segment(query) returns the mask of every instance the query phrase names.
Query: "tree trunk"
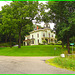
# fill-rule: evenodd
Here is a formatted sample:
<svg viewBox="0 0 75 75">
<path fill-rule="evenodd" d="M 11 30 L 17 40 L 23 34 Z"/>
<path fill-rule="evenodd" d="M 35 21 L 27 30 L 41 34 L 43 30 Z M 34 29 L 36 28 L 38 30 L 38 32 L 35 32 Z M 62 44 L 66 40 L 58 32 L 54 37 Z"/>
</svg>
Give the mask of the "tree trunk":
<svg viewBox="0 0 75 75">
<path fill-rule="evenodd" d="M 18 48 L 21 48 L 21 31 L 19 31 L 19 44 Z"/>
<path fill-rule="evenodd" d="M 12 48 L 12 44 L 11 37 L 10 38 L 10 48 Z"/>
<path fill-rule="evenodd" d="M 62 48 L 64 48 L 64 44 L 62 40 Z"/>
<path fill-rule="evenodd" d="M 66 48 L 68 48 L 68 44 L 66 44 Z"/>
<path fill-rule="evenodd" d="M 6 34 L 5 42 L 7 43 L 7 36 Z"/>
<path fill-rule="evenodd" d="M 67 42 L 68 52 L 70 55 L 70 50 L 69 41 L 69 37 L 67 37 Z"/>
</svg>

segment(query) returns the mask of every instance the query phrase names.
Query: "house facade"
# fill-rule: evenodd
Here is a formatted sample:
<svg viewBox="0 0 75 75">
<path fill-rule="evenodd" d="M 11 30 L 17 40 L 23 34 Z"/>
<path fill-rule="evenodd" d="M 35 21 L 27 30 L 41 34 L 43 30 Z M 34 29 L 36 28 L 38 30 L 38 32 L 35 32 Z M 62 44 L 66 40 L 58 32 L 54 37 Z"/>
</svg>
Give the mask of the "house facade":
<svg viewBox="0 0 75 75">
<path fill-rule="evenodd" d="M 25 40 L 23 42 L 23 46 L 27 45 L 25 46 L 30 45 L 39 45 L 39 43 L 42 44 L 44 43 L 41 41 L 46 40 L 48 45 L 48 43 L 54 43 L 58 40 L 55 38 L 55 33 L 51 31 L 53 30 L 50 29 L 50 26 L 46 25 L 45 24 L 44 29 L 38 29 L 38 28 L 35 30 L 30 32 L 30 35 L 25 36 Z"/>
</svg>

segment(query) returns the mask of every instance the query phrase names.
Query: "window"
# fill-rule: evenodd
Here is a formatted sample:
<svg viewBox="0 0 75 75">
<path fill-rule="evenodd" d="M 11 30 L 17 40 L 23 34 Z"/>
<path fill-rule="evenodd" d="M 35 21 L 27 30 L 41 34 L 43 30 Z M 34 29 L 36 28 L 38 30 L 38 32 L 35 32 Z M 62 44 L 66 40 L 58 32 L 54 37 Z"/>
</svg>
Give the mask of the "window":
<svg viewBox="0 0 75 75">
<path fill-rule="evenodd" d="M 53 38 L 53 35 L 52 36 Z"/>
<path fill-rule="evenodd" d="M 39 38 L 39 34 L 37 34 L 38 39 Z"/>
<path fill-rule="evenodd" d="M 50 38 L 50 34 L 49 32 L 49 36 Z"/>
<path fill-rule="evenodd" d="M 33 34 L 32 37 L 33 39 Z"/>
<path fill-rule="evenodd" d="M 49 42 L 50 44 L 50 40 L 49 38 Z"/>
<path fill-rule="evenodd" d="M 26 38 L 29 39 L 29 37 Z"/>
<path fill-rule="evenodd" d="M 34 40 L 32 40 L 32 44 L 34 44 Z"/>
<path fill-rule="evenodd" d="M 38 39 L 38 43 L 39 45 L 39 41 Z"/>
<path fill-rule="evenodd" d="M 43 37 L 45 37 L 45 33 L 43 33 Z"/>
</svg>

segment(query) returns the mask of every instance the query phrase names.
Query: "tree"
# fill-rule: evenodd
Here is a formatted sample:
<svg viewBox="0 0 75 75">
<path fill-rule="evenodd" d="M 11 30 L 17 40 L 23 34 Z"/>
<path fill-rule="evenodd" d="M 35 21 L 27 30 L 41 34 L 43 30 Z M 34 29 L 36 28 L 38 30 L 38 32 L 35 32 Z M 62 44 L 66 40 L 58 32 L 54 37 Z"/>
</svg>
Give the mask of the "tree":
<svg viewBox="0 0 75 75">
<path fill-rule="evenodd" d="M 12 42 L 14 41 L 12 41 L 16 31 L 15 27 L 16 23 L 15 24 L 15 19 L 13 19 L 13 16 L 11 7 L 8 5 L 4 5 L 6 6 L 2 7 L 2 23 L 1 28 L 2 32 L 6 37 L 5 36 L 6 40 L 9 36 L 10 43 L 10 47 L 12 47 Z"/>
<path fill-rule="evenodd" d="M 32 19 L 33 21 L 36 14 L 37 14 L 38 2 L 32 1 L 19 1 L 17 2 L 18 1 L 11 3 L 11 7 L 13 8 L 13 15 L 15 20 L 16 18 L 16 22 L 17 32 L 20 32 L 18 33 L 19 35 L 19 49 L 21 46 L 21 34 L 24 30 L 24 33 L 26 29 L 27 31 L 25 32 L 30 32 L 28 31 L 33 30 L 31 28 L 33 24 L 32 21 Z"/>
<path fill-rule="evenodd" d="M 32 19 L 33 21 L 35 17 L 38 12 L 37 13 L 38 7 L 38 0 L 37 2 L 33 1 L 14 1 L 16 2 L 11 2 L 11 4 L 10 5 L 6 5 L 2 7 L 2 17 L 3 15 L 2 20 L 3 25 L 2 23 L 1 28 L 1 29 L 5 31 L 2 31 L 4 35 L 6 35 L 7 37 L 7 34 L 10 39 L 10 43 L 11 42 L 13 41 L 11 40 L 15 38 L 15 40 L 19 40 L 18 44 L 19 43 L 18 49 L 19 48 L 21 47 L 21 40 L 22 42 L 21 38 L 25 37 L 23 35 L 29 34 L 29 31 L 33 30 L 32 25 L 33 27 Z"/>
<path fill-rule="evenodd" d="M 46 17 L 47 18 L 47 22 L 51 22 L 55 23 L 55 28 L 53 29 L 57 32 L 56 33 L 58 40 L 61 40 L 64 46 L 64 43 L 67 43 L 68 49 L 68 53 L 70 53 L 69 39 L 70 38 L 75 34 L 74 29 L 75 25 L 74 27 L 74 20 L 75 14 L 74 16 L 75 12 L 74 9 L 75 11 L 75 2 L 73 2 L 63 1 L 64 2 L 60 1 L 59 2 L 51 1 L 53 2 L 49 1 L 46 6 L 47 9 L 51 9 L 47 12 L 42 13 L 42 17 Z M 71 19 L 73 15 L 73 22 Z M 42 20 L 44 21 L 43 18 Z M 73 27 L 73 31 L 72 29 Z"/>
</svg>

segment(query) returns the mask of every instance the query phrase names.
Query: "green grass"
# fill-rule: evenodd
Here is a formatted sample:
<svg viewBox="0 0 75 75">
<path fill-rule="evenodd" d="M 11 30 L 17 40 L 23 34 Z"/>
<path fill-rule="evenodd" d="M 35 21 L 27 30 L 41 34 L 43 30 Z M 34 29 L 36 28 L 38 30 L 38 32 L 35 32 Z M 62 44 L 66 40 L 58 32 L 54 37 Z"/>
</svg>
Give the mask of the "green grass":
<svg viewBox="0 0 75 75">
<path fill-rule="evenodd" d="M 58 57 L 53 59 L 46 60 L 46 63 L 47 63 L 53 66 L 55 66 L 59 68 L 64 68 L 64 69 L 72 70 L 72 71 L 75 71 L 75 60 L 74 59 L 75 59 L 75 56 L 73 56 L 73 57 L 72 56 L 71 57 L 68 56 L 68 57 L 62 58 L 62 57 Z M 72 57 L 72 58 L 71 57 Z M 73 57 L 74 57 L 74 58 Z"/>
<path fill-rule="evenodd" d="M 15 47 L 11 47 L 13 48 L 8 47 L 0 48 L 0 55 L 9 56 L 55 56 L 53 55 L 57 56 L 60 55 L 61 51 L 61 46 L 55 45 L 56 46 L 52 45 L 36 45 L 34 46 L 22 46 L 21 48 Z M 55 54 L 54 55 L 54 50 L 55 46 L 56 48 Z"/>
<path fill-rule="evenodd" d="M 62 49 L 61 45 L 36 45 L 34 46 L 22 46 L 21 48 L 15 47 L 9 48 L 11 47 L 5 47 L 1 48 L 0 46 L 0 55 L 5 56 L 59 56 L 62 52 L 63 51 L 67 50 L 65 49 L 67 48 Z M 53 49 L 56 47 L 56 50 Z"/>
</svg>

